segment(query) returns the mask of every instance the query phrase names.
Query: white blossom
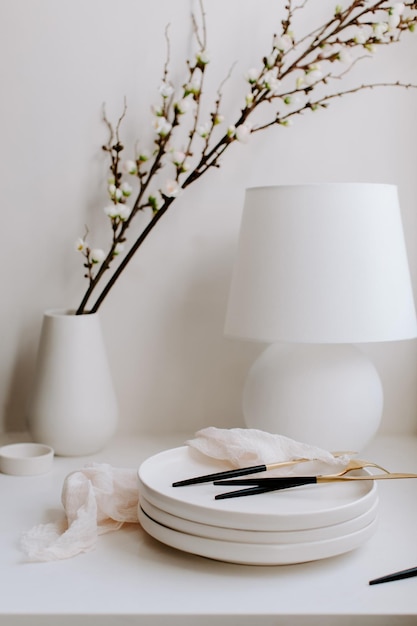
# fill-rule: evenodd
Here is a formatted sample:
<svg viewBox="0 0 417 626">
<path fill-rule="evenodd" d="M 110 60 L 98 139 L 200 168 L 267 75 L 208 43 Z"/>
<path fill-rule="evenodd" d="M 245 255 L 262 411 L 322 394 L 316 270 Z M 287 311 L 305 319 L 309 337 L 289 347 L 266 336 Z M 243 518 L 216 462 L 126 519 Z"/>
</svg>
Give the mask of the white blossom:
<svg viewBox="0 0 417 626">
<path fill-rule="evenodd" d="M 273 43 L 274 47 L 278 49 L 281 52 L 286 52 L 292 47 L 293 43 L 291 36 L 288 34 L 283 34 L 285 35 L 278 36 L 278 35 L 274 37 L 274 41 Z"/>
<path fill-rule="evenodd" d="M 192 81 L 185 86 L 185 94 L 188 95 L 188 94 L 197 95 L 200 93 L 201 89 L 201 76 L 193 75 Z"/>
<path fill-rule="evenodd" d="M 236 139 L 241 143 L 247 143 L 249 139 L 251 132 L 251 130 L 249 126 L 245 124 L 242 124 L 236 128 L 235 135 Z"/>
<path fill-rule="evenodd" d="M 251 84 L 255 84 L 256 83 L 260 73 L 258 69 L 254 68 L 250 68 L 247 72 L 245 76 L 246 80 Z"/>
<path fill-rule="evenodd" d="M 80 251 L 84 251 L 86 247 L 86 244 L 83 238 L 78 238 L 75 243 L 76 250 Z"/>
<path fill-rule="evenodd" d="M 184 114 L 190 109 L 191 103 L 190 99 L 189 97 L 185 97 L 176 102 L 174 106 L 175 106 L 176 111 L 180 114 Z"/>
<path fill-rule="evenodd" d="M 210 131 L 210 125 L 207 121 L 206 123 L 202 124 L 197 127 L 197 132 L 202 138 L 206 138 L 208 135 Z"/>
<path fill-rule="evenodd" d="M 286 119 L 280 120 L 278 122 L 279 124 L 285 127 L 290 127 L 293 125 L 293 121 L 291 117 L 290 119 Z"/>
<path fill-rule="evenodd" d="M 309 67 L 304 76 L 304 81 L 308 86 L 312 85 L 323 78 L 323 74 L 322 72 L 319 64 L 316 64 Z"/>
<path fill-rule="evenodd" d="M 131 211 L 130 207 L 125 204 L 120 204 L 118 205 L 119 209 L 118 217 L 123 221 L 125 221 L 130 216 L 131 212 Z"/>
<path fill-rule="evenodd" d="M 288 95 L 283 98 L 283 100 L 286 105 L 298 106 L 302 103 L 302 99 L 299 94 L 294 94 L 292 95 Z"/>
<path fill-rule="evenodd" d="M 210 57 L 207 51 L 205 50 L 200 50 L 196 55 L 196 59 L 197 63 L 204 65 L 210 62 Z"/>
<path fill-rule="evenodd" d="M 250 92 L 246 95 L 245 100 L 247 106 L 251 106 L 252 105 L 254 100 L 254 96 L 252 92 Z"/>
<path fill-rule="evenodd" d="M 153 210 L 157 211 L 158 210 L 162 207 L 163 203 L 163 199 L 161 193 L 158 191 L 155 192 L 150 195 L 149 194 L 148 201 Z"/>
<path fill-rule="evenodd" d="M 401 16 L 397 14 L 390 14 L 388 18 L 388 24 L 390 29 L 392 29 L 396 28 L 399 24 L 401 20 Z"/>
<path fill-rule="evenodd" d="M 274 67 L 275 64 L 277 59 L 278 53 L 278 49 L 275 48 L 271 54 L 266 57 L 266 64 L 265 62 L 266 67 L 270 69 L 270 68 Z"/>
<path fill-rule="evenodd" d="M 104 212 L 107 216 L 111 218 L 115 218 L 119 216 L 119 203 L 112 203 L 114 204 L 109 205 L 104 208 Z"/>
<path fill-rule="evenodd" d="M 132 210 L 124 203 L 118 202 L 107 206 L 103 209 L 105 214 L 112 219 L 118 218 L 122 220 L 126 220 L 129 216 Z"/>
<path fill-rule="evenodd" d="M 224 116 L 220 114 L 216 114 L 213 118 L 213 123 L 214 125 L 218 125 L 222 123 L 224 120 Z"/>
<path fill-rule="evenodd" d="M 151 106 L 151 110 L 154 116 L 163 116 L 163 107 L 159 104 L 155 104 Z"/>
<path fill-rule="evenodd" d="M 391 15 L 402 15 L 405 9 L 405 4 L 402 2 L 395 2 L 390 9 L 390 11 L 389 11 Z"/>
<path fill-rule="evenodd" d="M 96 248 L 90 251 L 90 261 L 95 264 L 100 263 L 105 259 L 105 253 L 102 249 Z"/>
<path fill-rule="evenodd" d="M 182 164 L 184 161 L 186 157 L 185 153 L 182 151 L 177 151 L 175 150 L 171 152 L 170 156 L 171 160 L 174 164 L 178 166 Z"/>
<path fill-rule="evenodd" d="M 365 44 L 368 39 L 368 36 L 367 32 L 364 27 L 361 27 L 356 30 L 354 37 L 354 42 L 360 45 L 361 45 Z"/>
<path fill-rule="evenodd" d="M 123 169 L 128 173 L 132 175 L 138 174 L 137 173 L 137 168 L 136 163 L 132 160 L 128 160 L 123 163 Z"/>
<path fill-rule="evenodd" d="M 349 64 L 353 62 L 353 60 L 352 56 L 350 52 L 347 48 L 344 47 L 339 51 L 338 56 L 339 61 L 345 64 Z"/>
<path fill-rule="evenodd" d="M 262 79 L 262 84 L 267 90 L 272 92 L 275 93 L 278 89 L 280 82 L 276 77 L 273 72 L 270 71 L 265 74 Z"/>
<path fill-rule="evenodd" d="M 123 182 L 120 188 L 120 190 L 122 194 L 124 197 L 128 197 L 131 195 L 132 191 L 132 186 L 127 182 Z"/>
<path fill-rule="evenodd" d="M 119 242 L 120 243 L 117 243 L 113 252 L 113 255 L 116 256 L 120 254 L 124 251 L 124 244 Z"/>
<path fill-rule="evenodd" d="M 376 39 L 382 39 L 384 35 L 389 29 L 388 24 L 384 22 L 379 22 L 381 23 L 374 23 L 373 25 L 373 29 L 374 35 Z"/>
<path fill-rule="evenodd" d="M 166 82 L 162 82 L 159 88 L 159 93 L 161 94 L 163 98 L 167 98 L 172 95 L 172 94 L 174 90 L 171 84 L 170 84 Z"/>
<path fill-rule="evenodd" d="M 164 137 L 169 134 L 170 131 L 172 127 L 171 123 L 164 117 L 156 117 L 153 122 L 153 126 L 156 132 L 162 137 Z"/>
<path fill-rule="evenodd" d="M 170 197 L 177 197 L 180 191 L 180 188 L 178 182 L 174 180 L 170 179 L 169 179 L 165 181 L 163 193 L 167 196 Z"/>
<path fill-rule="evenodd" d="M 140 162 L 144 162 L 148 161 L 151 155 L 150 155 L 149 151 L 145 150 L 140 150 L 138 155 L 138 159 Z"/>
<path fill-rule="evenodd" d="M 111 198 L 118 201 L 119 200 L 122 198 L 122 191 L 113 184 L 111 184 L 110 186 L 109 184 L 108 190 L 110 197 Z"/>
<path fill-rule="evenodd" d="M 234 125 L 230 125 L 227 130 L 227 134 L 229 138 L 234 138 L 236 133 L 236 128 Z"/>
</svg>

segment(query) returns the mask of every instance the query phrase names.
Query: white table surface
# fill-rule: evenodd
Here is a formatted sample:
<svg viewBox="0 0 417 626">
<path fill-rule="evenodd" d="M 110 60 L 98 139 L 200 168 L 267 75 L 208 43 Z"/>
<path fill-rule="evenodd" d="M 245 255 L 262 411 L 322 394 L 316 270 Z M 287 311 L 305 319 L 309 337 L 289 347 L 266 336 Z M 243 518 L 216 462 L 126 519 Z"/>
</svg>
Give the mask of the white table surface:
<svg viewBox="0 0 417 626">
<path fill-rule="evenodd" d="M 345 555 L 305 564 L 281 566 L 252 566 L 228 564 L 177 551 L 160 543 L 149 536 L 136 523 L 100 537 L 95 550 L 67 560 L 42 563 L 28 562 L 19 545 L 20 534 L 38 524 L 63 518 L 61 488 L 66 475 L 92 461 L 109 463 L 118 467 L 136 468 L 151 454 L 183 444 L 186 435 L 158 438 L 134 436 L 117 437 L 107 449 L 91 457 L 71 458 L 55 457 L 51 473 L 32 477 L 17 477 L 0 474 L 2 505 L 0 520 L 0 626 L 103 626 L 143 624 L 147 626 L 182 626 L 215 624 L 239 626 L 305 625 L 309 626 L 386 625 L 392 626 L 417 624 L 417 577 L 369 587 L 370 579 L 401 569 L 417 566 L 417 480 L 379 482 L 379 523 L 375 535 L 362 547 Z M 366 452 L 366 457 L 394 471 L 417 472 L 417 437 L 378 438 Z"/>
</svg>

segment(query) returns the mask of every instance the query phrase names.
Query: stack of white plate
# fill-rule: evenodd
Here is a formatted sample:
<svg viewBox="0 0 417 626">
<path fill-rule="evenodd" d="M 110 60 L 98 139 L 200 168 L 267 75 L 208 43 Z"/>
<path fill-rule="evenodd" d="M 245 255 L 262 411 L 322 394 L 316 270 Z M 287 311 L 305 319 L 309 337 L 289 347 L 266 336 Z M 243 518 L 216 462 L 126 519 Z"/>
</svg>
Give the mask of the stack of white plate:
<svg viewBox="0 0 417 626">
<path fill-rule="evenodd" d="M 378 502 L 377 490 L 375 481 L 338 482 L 309 485 L 268 493 L 216 501 L 214 495 L 240 487 L 213 486 L 212 482 L 182 487 L 172 487 L 173 482 L 192 477 L 230 469 L 223 463 L 206 458 L 185 446 L 163 452 L 149 458 L 139 468 L 139 497 L 138 516 L 143 527 L 151 536 L 165 544 L 183 551 L 226 562 L 259 565 L 275 565 L 306 562 L 338 555 L 357 548 L 370 538 L 375 531 Z"/>
</svg>

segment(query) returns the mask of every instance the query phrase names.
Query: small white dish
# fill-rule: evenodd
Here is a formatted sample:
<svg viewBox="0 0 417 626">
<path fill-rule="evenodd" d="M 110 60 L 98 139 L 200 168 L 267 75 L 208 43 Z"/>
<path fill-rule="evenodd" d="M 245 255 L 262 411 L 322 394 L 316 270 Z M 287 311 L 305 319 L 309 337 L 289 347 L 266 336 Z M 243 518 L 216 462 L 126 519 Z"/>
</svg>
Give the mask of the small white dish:
<svg viewBox="0 0 417 626">
<path fill-rule="evenodd" d="M 0 472 L 11 475 L 22 476 L 36 475 L 48 472 L 51 468 L 54 454 L 54 450 L 48 446 L 43 444 L 27 442 L 29 443 L 20 443 L 5 445 L 0 448 Z"/>
<path fill-rule="evenodd" d="M 275 565 L 294 564 L 323 559 L 342 554 L 357 548 L 372 537 L 376 528 L 377 520 L 375 520 L 360 530 L 330 539 L 310 542 L 287 544 L 256 544 L 222 541 L 205 538 L 173 530 L 156 522 L 149 517 L 139 508 L 139 520 L 145 531 L 160 542 L 184 552 L 190 553 L 220 561 L 248 565 Z"/>
</svg>

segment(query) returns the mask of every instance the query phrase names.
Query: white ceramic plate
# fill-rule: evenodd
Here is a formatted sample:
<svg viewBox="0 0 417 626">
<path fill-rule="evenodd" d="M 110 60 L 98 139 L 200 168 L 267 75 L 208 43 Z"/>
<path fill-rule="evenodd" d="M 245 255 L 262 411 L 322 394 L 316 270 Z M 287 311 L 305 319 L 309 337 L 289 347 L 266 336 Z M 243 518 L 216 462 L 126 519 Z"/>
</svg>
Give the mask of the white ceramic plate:
<svg viewBox="0 0 417 626">
<path fill-rule="evenodd" d="M 337 524 L 357 517 L 368 511 L 377 498 L 377 489 L 375 481 L 365 481 L 311 485 L 253 496 L 221 500 L 215 500 L 214 495 L 226 490 L 224 486 L 215 486 L 209 483 L 180 487 L 172 487 L 172 482 L 186 478 L 229 469 L 224 463 L 211 460 L 188 447 L 184 446 L 162 452 L 147 459 L 138 469 L 139 483 L 139 493 L 150 503 L 168 513 L 192 521 L 227 528 L 256 531 L 284 531 L 304 530 Z"/>
<path fill-rule="evenodd" d="M 160 542 L 182 551 L 224 562 L 251 565 L 279 565 L 300 563 L 322 559 L 342 554 L 357 548 L 372 537 L 376 527 L 376 519 L 360 530 L 339 537 L 320 541 L 289 544 L 256 544 L 222 541 L 199 537 L 167 528 L 149 517 L 139 508 L 139 520 L 145 531 Z"/>
<path fill-rule="evenodd" d="M 140 496 L 139 506 L 145 514 L 156 522 L 173 530 L 201 537 L 224 541 L 257 544 L 286 544 L 310 542 L 336 538 L 362 529 L 376 519 L 378 507 L 377 499 L 365 513 L 348 521 L 324 527 L 306 530 L 284 531 L 255 531 L 226 528 L 195 522 L 169 514 L 148 502 L 144 497 Z"/>
</svg>

